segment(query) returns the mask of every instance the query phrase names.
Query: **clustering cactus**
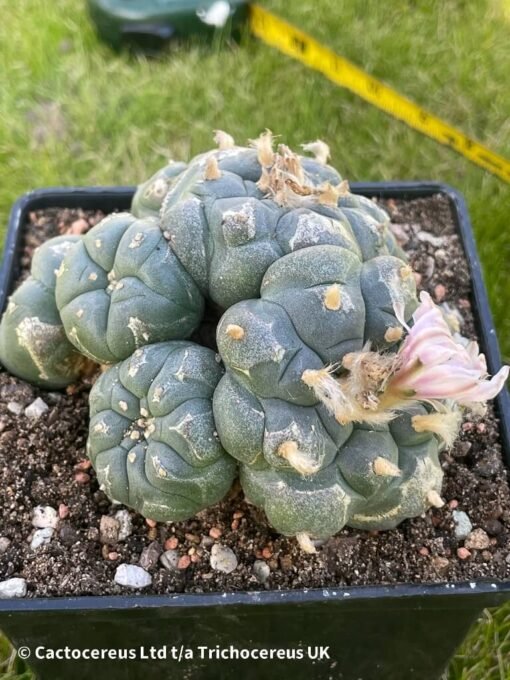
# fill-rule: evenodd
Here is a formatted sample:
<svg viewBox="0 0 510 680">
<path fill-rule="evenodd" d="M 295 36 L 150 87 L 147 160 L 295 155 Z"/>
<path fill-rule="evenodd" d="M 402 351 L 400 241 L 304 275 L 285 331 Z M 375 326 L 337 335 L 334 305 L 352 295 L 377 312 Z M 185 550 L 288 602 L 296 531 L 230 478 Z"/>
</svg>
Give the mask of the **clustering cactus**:
<svg viewBox="0 0 510 680">
<path fill-rule="evenodd" d="M 0 357 L 10 371 L 42 386 L 63 386 L 77 377 L 84 356 L 107 365 L 91 390 L 88 452 L 102 487 L 110 497 L 157 521 L 180 521 L 223 498 L 238 472 L 247 499 L 263 509 L 277 532 L 297 537 L 304 550 L 314 551 L 313 538 L 327 538 L 346 525 L 366 529 L 387 529 L 442 503 L 439 449 L 454 441 L 463 409 L 496 396 L 509 374 L 506 367 L 489 381 L 484 360 L 476 345 L 458 346 L 438 309 L 424 292 L 418 305 L 413 272 L 390 232 L 388 215 L 370 200 L 351 194 L 347 184 L 328 163 L 328 148 L 321 141 L 304 146 L 315 158 L 296 155 L 266 132 L 248 148 L 237 146 L 228 134 L 217 132 L 217 147 L 186 164 L 167 165 L 136 191 L 131 212 L 109 216 L 82 238 L 49 241 L 35 256 L 31 278 L 13 296 L 0 326 Z M 216 329 L 218 354 L 187 340 L 204 319 L 205 303 L 221 317 Z"/>
</svg>

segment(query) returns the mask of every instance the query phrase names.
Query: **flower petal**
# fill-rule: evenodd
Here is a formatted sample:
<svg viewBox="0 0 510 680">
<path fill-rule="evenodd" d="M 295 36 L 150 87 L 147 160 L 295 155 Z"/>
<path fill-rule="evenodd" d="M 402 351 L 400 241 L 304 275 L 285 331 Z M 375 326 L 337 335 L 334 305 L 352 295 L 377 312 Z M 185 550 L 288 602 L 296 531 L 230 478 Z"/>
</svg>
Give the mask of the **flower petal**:
<svg viewBox="0 0 510 680">
<path fill-rule="evenodd" d="M 466 391 L 461 395 L 458 398 L 459 403 L 464 404 L 471 402 L 484 402 L 494 398 L 503 388 L 505 383 L 508 378 L 510 370 L 510 366 L 505 366 L 496 374 L 490 379 L 481 381 L 474 387 Z"/>
<path fill-rule="evenodd" d="M 455 341 L 441 311 L 426 292 L 422 292 L 420 296 L 421 303 L 413 315 L 414 324 L 410 329 L 400 348 L 398 355 L 398 368 L 388 384 L 401 393 L 413 392 L 416 399 L 452 399 L 458 403 L 481 402 L 491 399 L 502 389 L 510 368 L 501 369 L 492 379 L 487 379 L 487 369 L 485 356 L 479 352 L 478 344 L 472 340 L 465 346 Z"/>
<path fill-rule="evenodd" d="M 461 367 L 452 367 L 449 369 L 442 365 L 427 368 L 423 368 L 413 377 L 411 376 L 406 382 L 406 386 L 415 391 L 415 395 L 417 399 L 442 399 L 451 398 L 458 401 L 459 396 L 479 385 L 479 375 L 477 371 L 473 371 L 467 370 Z"/>
</svg>

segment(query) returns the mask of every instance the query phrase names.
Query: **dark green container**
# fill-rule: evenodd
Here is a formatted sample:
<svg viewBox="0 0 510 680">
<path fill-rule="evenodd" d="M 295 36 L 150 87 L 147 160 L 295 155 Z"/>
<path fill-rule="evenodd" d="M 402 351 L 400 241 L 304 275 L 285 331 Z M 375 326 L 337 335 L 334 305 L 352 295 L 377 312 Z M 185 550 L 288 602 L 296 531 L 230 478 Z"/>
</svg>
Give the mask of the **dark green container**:
<svg viewBox="0 0 510 680">
<path fill-rule="evenodd" d="M 156 51 L 171 40 L 197 35 L 208 38 L 213 36 L 216 31 L 223 30 L 236 33 L 247 17 L 248 3 L 243 0 L 88 0 L 89 10 L 100 36 L 114 48 L 119 49 L 125 46 L 148 52 Z"/>
</svg>

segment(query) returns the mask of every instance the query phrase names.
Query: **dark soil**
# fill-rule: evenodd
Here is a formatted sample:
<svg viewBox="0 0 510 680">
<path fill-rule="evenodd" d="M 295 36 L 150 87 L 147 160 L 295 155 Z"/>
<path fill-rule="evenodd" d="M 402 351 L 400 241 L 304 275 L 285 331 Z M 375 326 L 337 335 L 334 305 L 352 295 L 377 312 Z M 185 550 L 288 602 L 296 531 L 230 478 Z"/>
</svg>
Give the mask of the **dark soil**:
<svg viewBox="0 0 510 680">
<path fill-rule="evenodd" d="M 99 490 L 94 473 L 85 459 L 88 386 L 80 385 L 63 393 L 45 393 L 3 372 L 0 376 L 0 538 L 0 559 L 0 581 L 17 575 L 27 579 L 30 597 L 74 595 L 119 594 L 127 590 L 112 581 L 117 566 L 122 563 L 138 564 L 142 551 L 150 545 L 156 559 L 161 549 L 176 548 L 180 556 L 179 568 L 169 571 L 158 562 L 149 569 L 154 583 L 145 593 L 195 592 L 326 587 L 388 583 L 498 580 L 510 577 L 510 491 L 502 457 L 498 423 L 491 408 L 483 419 L 464 422 L 461 436 L 450 451 L 441 455 L 445 474 L 443 496 L 447 502 L 441 510 L 434 509 L 387 532 L 365 532 L 346 529 L 322 545 L 314 557 L 299 551 L 295 541 L 275 534 L 257 509 L 245 503 L 239 487 L 223 502 L 186 522 L 167 525 L 151 523 L 132 512 L 133 532 L 126 539 L 110 545 L 100 542 L 100 518 L 118 511 Z M 419 284 L 437 300 L 456 306 L 462 314 L 461 332 L 469 338 L 476 337 L 472 311 L 469 273 L 446 197 L 385 202 L 395 224 L 394 230 L 418 274 Z M 26 273 L 34 247 L 52 235 L 85 230 L 99 221 L 103 214 L 84 211 L 50 209 L 30 215 L 22 264 Z M 62 518 L 50 543 L 33 551 L 30 547 L 34 506 L 47 504 L 60 511 Z M 210 565 L 210 550 L 215 541 L 234 550 L 239 566 L 230 575 L 213 570 Z M 466 511 L 477 533 L 479 548 L 464 548 L 465 541 L 455 538 L 452 509 Z M 7 408 L 8 402 L 31 403 L 39 395 L 51 409 L 37 420 L 14 414 Z M 265 560 L 271 572 L 263 586 L 254 575 L 254 560 Z"/>
</svg>

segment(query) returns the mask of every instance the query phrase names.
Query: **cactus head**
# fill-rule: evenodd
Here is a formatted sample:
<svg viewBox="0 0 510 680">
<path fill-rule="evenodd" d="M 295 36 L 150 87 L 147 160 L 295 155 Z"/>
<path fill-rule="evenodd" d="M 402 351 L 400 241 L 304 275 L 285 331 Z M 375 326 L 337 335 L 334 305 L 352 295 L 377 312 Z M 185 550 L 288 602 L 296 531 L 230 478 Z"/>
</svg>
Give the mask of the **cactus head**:
<svg viewBox="0 0 510 680">
<path fill-rule="evenodd" d="M 281 533 L 297 536 L 306 549 L 312 549 L 311 538 L 327 538 L 346 525 L 386 529 L 430 507 L 429 492 L 438 493 L 442 476 L 437 456 L 439 442 L 431 432 L 410 435 L 404 444 L 394 436 L 386 416 L 372 417 L 369 404 L 361 404 L 341 414 L 329 406 L 339 388 L 336 379 L 369 342 L 374 354 L 384 350 L 388 369 L 392 366 L 396 347 L 417 304 L 414 276 L 400 258 L 388 253 L 377 254 L 365 260 L 363 252 L 373 254 L 368 238 L 363 249 L 352 229 L 342 231 L 342 241 L 312 244 L 289 252 L 270 265 L 261 282 L 259 299 L 246 300 L 229 307 L 218 324 L 217 339 L 219 352 L 227 368 L 214 396 L 214 411 L 219 435 L 226 450 L 240 462 L 240 479 L 247 498 L 264 509 L 270 522 Z M 378 386 L 384 380 L 385 372 L 365 363 L 362 374 Z M 320 396 L 314 388 L 314 376 L 322 387 Z"/>
<path fill-rule="evenodd" d="M 61 236 L 48 240 L 36 250 L 33 257 L 30 275 L 10 297 L 4 314 L 0 323 L 0 361 L 13 374 L 31 383 L 47 389 L 61 389 L 78 379 L 81 373 L 88 368 L 86 360 L 67 339 L 56 305 L 55 296 L 56 274 L 64 257 L 79 240 L 78 236 Z"/>
<path fill-rule="evenodd" d="M 265 133 L 248 148 L 230 144 L 196 157 L 173 184 L 164 200 L 161 211 L 161 226 L 176 255 L 200 287 L 203 293 L 224 309 L 242 300 L 258 297 L 263 277 L 270 265 L 290 252 L 318 245 L 334 245 L 347 249 L 363 261 L 379 256 L 402 255 L 388 229 L 389 216 L 370 201 L 350 194 L 347 185 L 333 168 L 325 163 L 326 154 L 321 146 L 314 148 L 318 158 L 299 157 L 282 144 L 275 149 L 272 134 Z"/>
<path fill-rule="evenodd" d="M 373 426 L 354 423 L 340 425 L 320 402 L 310 406 L 303 406 L 280 399 L 260 397 L 245 387 L 228 371 L 220 382 L 214 396 L 214 411 L 218 432 L 225 449 L 240 463 L 240 478 L 247 500 L 264 509 L 268 519 L 278 532 L 286 535 L 324 539 L 339 531 L 345 525 L 366 529 L 391 529 L 405 519 L 422 513 L 434 504 L 439 496 L 443 474 L 438 458 L 439 442 L 431 432 L 419 433 L 412 428 L 411 417 L 426 413 L 424 407 L 415 407 L 399 413 L 397 418 L 388 425 Z"/>
<path fill-rule="evenodd" d="M 187 338 L 199 324 L 203 314 L 203 298 L 193 280 L 175 256 L 161 232 L 156 219 L 151 217 L 139 219 L 128 213 L 110 215 L 88 232 L 66 255 L 57 274 L 56 300 L 67 336 L 79 351 L 96 361 L 106 364 L 114 363 L 129 356 L 139 347 L 160 341 Z"/>
<path fill-rule="evenodd" d="M 87 448 L 103 489 L 110 498 L 135 509 L 146 517 L 161 521 L 180 521 L 192 516 L 204 508 L 221 500 L 231 486 L 236 473 L 236 464 L 225 452 L 218 439 L 212 413 L 212 396 L 223 371 L 213 351 L 188 342 L 167 342 L 140 348 L 128 359 L 109 368 L 94 385 L 90 395 L 90 430 Z"/>
</svg>

